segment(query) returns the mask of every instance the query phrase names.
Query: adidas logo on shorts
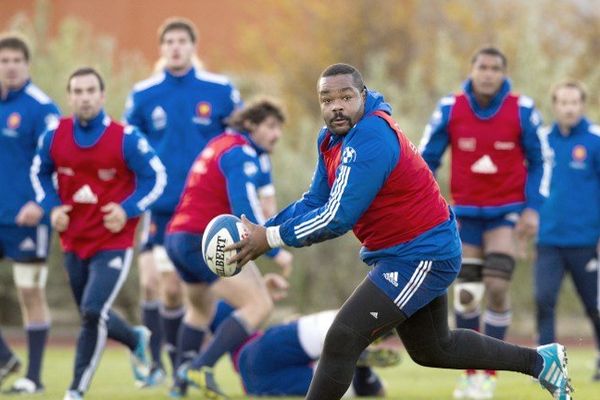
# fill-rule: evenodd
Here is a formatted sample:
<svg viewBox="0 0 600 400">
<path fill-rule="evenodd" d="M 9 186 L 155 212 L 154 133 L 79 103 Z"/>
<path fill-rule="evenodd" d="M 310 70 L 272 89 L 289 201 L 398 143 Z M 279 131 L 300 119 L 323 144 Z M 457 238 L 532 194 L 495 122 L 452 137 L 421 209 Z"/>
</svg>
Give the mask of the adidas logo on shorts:
<svg viewBox="0 0 600 400">
<path fill-rule="evenodd" d="M 388 272 L 383 274 L 384 279 L 385 279 L 389 282 L 395 287 L 398 287 L 398 272 Z"/>
</svg>

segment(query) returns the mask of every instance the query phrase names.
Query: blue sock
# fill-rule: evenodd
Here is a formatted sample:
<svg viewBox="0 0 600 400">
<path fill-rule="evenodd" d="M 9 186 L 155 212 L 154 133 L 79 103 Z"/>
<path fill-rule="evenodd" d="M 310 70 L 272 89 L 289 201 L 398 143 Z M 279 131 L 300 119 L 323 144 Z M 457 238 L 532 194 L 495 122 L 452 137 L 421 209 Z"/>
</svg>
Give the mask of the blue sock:
<svg viewBox="0 0 600 400">
<path fill-rule="evenodd" d="M 163 337 L 160 312 L 160 301 L 151 301 L 142 303 L 142 317 L 144 325 L 151 331 L 150 344 L 150 350 L 154 366 L 157 367 L 163 368 L 161 357 L 161 352 Z"/>
<path fill-rule="evenodd" d="M 32 325 L 26 327 L 28 345 L 28 368 L 26 377 L 38 385 L 41 384 L 40 376 L 44 352 L 50 327 L 49 323 L 46 324 Z"/>
<path fill-rule="evenodd" d="M 197 327 L 193 327 L 183 322 L 180 329 L 177 347 L 177 366 L 179 366 L 183 363 L 191 360 L 195 358 L 200 350 L 206 331 L 207 330 Z"/>
<path fill-rule="evenodd" d="M 6 361 L 12 357 L 13 353 L 8 345 L 4 339 L 1 333 L 0 334 L 0 361 Z"/>
<path fill-rule="evenodd" d="M 237 314 L 235 313 L 226 318 L 214 334 L 213 338 L 202 353 L 192 361 L 191 368 L 198 369 L 203 366 L 213 367 L 222 355 L 229 351 L 233 351 L 247 339 L 250 334 Z"/>
<path fill-rule="evenodd" d="M 177 369 L 177 342 L 178 334 L 185 311 L 184 307 L 180 307 L 175 309 L 169 309 L 162 307 L 160 312 L 166 348 L 174 371 Z"/>
<path fill-rule="evenodd" d="M 479 331 L 480 329 L 480 310 L 478 307 L 475 311 L 468 313 L 460 313 L 455 311 L 456 325 L 457 328 L 468 329 Z"/>
<path fill-rule="evenodd" d="M 132 351 L 136 348 L 138 341 L 138 337 L 135 332 L 130 325 L 121 318 L 118 314 L 111 310 L 109 312 L 109 316 L 108 320 L 106 324 L 107 325 L 108 337 L 121 343 L 128 347 Z"/>
<path fill-rule="evenodd" d="M 485 335 L 493 337 L 500 340 L 504 340 L 508 328 L 511 322 L 512 318 L 512 314 L 510 310 L 503 312 L 495 312 L 487 309 L 484 314 L 483 318 L 484 322 L 484 331 Z"/>
</svg>

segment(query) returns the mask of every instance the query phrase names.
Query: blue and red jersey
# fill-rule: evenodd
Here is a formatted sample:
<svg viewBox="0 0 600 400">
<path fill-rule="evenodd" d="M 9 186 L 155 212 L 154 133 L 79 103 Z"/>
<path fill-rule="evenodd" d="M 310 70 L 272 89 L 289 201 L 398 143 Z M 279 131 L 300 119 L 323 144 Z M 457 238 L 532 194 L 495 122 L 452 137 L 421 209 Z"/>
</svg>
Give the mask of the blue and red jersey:
<svg viewBox="0 0 600 400">
<path fill-rule="evenodd" d="M 540 222 L 538 244 L 548 246 L 573 247 L 596 246 L 600 238 L 600 126 L 592 124 L 588 119 L 583 118 L 570 131 L 568 135 L 562 135 L 556 123 L 549 127 L 540 129 L 540 135 L 549 148 L 552 167 L 551 173 L 545 175 L 543 182 L 549 193 L 540 210 Z"/>
<path fill-rule="evenodd" d="M 179 201 L 188 173 L 194 161 L 210 140 L 222 133 L 226 128 L 226 120 L 241 104 L 239 92 L 226 77 L 191 68 L 189 72 L 182 76 L 176 76 L 165 70 L 146 80 L 136 84 L 128 99 L 124 119 L 130 124 L 140 129 L 165 165 L 169 180 L 163 195 L 150 207 L 153 213 L 172 214 Z"/>
<path fill-rule="evenodd" d="M 446 259 L 460 254 L 460 245 L 454 220 L 432 174 L 414 146 L 401 131 L 391 117 L 391 108 L 379 93 L 368 91 L 364 115 L 346 135 L 334 135 L 325 128 L 320 131 L 318 142 L 319 158 L 310 188 L 303 198 L 287 207 L 267 222 L 267 226 L 275 227 L 281 241 L 288 245 L 296 247 L 306 246 L 339 236 L 351 229 L 362 243 L 361 257 L 369 264 L 380 257 L 389 256 L 411 259 L 424 255 L 432 259 Z"/>
<path fill-rule="evenodd" d="M 189 172 L 187 181 L 174 215 L 167 229 L 167 233 L 180 232 L 202 234 L 212 218 L 221 214 L 233 214 L 239 216 L 244 214 L 253 222 L 264 223 L 264 218 L 258 198 L 257 190 L 262 178 L 258 157 L 260 149 L 252 143 L 246 135 L 232 131 L 228 131 L 213 139 L 198 156 Z"/>
<path fill-rule="evenodd" d="M 60 235 L 64 250 L 72 252 L 84 260 L 103 250 L 125 249 L 132 246 L 138 217 L 145 210 L 160 196 L 166 184 L 166 176 L 163 165 L 145 139 L 131 127 L 126 127 L 112 121 L 102 111 L 97 117 L 84 125 L 73 118 L 62 118 L 55 129 L 47 132 L 40 143 L 40 147 L 32 165 L 32 176 L 38 202 L 48 215 L 58 205 L 69 205 L 73 207 L 69 213 L 70 221 L 67 230 Z M 111 202 L 120 203 L 129 218 L 123 230 L 113 234 L 104 227 L 102 207 Z M 57 175 L 57 189 L 53 184 L 53 173 Z"/>
<path fill-rule="evenodd" d="M 453 207 L 458 217 L 495 217 L 527 207 L 538 211 L 544 197 L 540 190 L 544 165 L 540 140 L 537 133 L 541 120 L 532 100 L 525 96 L 515 94 L 510 91 L 510 84 L 507 79 L 488 107 L 482 109 L 475 99 L 471 81 L 467 81 L 462 93 L 442 98 L 425 131 L 420 146 L 421 154 L 434 173 L 440 165 L 443 154 L 449 145 L 451 149 L 451 163 L 450 186 Z"/>
<path fill-rule="evenodd" d="M 60 113 L 57 107 L 51 99 L 29 80 L 22 88 L 8 92 L 5 98 L 0 98 L 0 158 L 2 165 L 0 172 L 0 186 L 3 192 L 0 204 L 0 225 L 15 225 L 15 219 L 22 206 L 29 201 L 35 201 L 35 196 L 29 176 L 29 170 L 36 151 L 38 139 L 46 130 L 48 125 L 58 120 Z"/>
</svg>

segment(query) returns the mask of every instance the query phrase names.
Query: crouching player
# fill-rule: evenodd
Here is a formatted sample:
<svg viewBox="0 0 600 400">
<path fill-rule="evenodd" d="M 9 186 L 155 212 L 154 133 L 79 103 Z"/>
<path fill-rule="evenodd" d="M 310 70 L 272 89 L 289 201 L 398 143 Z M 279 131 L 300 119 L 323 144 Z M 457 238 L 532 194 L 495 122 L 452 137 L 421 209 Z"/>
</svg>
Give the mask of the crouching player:
<svg viewBox="0 0 600 400">
<path fill-rule="evenodd" d="M 75 116 L 62 119 L 54 129 L 45 133 L 33 162 L 31 174 L 37 201 L 50 217 L 52 226 L 60 233 L 61 243 L 65 253 L 65 263 L 72 291 L 81 314 L 82 324 L 77 346 L 73 380 L 64 400 L 80 400 L 88 388 L 104 348 L 107 336 L 124 344 L 131 350 L 135 379 L 145 380 L 149 368 L 145 352 L 150 336 L 146 328 L 132 328 L 110 309 L 127 276 L 133 253 L 132 248 L 138 217 L 162 192 L 166 182 L 164 167 L 152 149 L 136 130 L 113 122 L 104 112 L 104 83 L 100 75 L 92 68 L 81 68 L 71 74 L 67 87 L 69 101 Z M 57 177 L 57 189 L 52 185 L 55 172 Z"/>
</svg>

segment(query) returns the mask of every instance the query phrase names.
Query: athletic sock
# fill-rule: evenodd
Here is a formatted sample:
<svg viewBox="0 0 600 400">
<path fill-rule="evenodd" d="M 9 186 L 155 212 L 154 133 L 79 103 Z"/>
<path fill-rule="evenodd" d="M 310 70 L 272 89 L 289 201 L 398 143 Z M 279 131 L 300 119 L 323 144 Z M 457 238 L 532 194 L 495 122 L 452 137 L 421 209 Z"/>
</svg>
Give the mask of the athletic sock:
<svg viewBox="0 0 600 400">
<path fill-rule="evenodd" d="M 184 307 L 179 307 L 172 309 L 168 309 L 163 306 L 160 310 L 160 313 L 164 336 L 164 340 L 174 373 L 177 367 L 177 341 L 182 320 L 185 313 Z"/>
<path fill-rule="evenodd" d="M 198 354 L 202 346 L 206 331 L 205 329 L 199 327 L 195 327 L 183 322 L 180 329 L 177 347 L 177 368 L 183 363 L 194 359 Z"/>
<path fill-rule="evenodd" d="M 41 385 L 41 377 L 40 377 L 44 352 L 46 345 L 50 327 L 49 323 L 42 323 L 44 324 L 30 325 L 26 327 L 28 347 L 28 368 L 26 377 L 38 385 Z"/>
<path fill-rule="evenodd" d="M 479 308 L 475 309 L 477 310 L 467 313 L 455 312 L 456 324 L 456 328 L 469 329 L 479 331 L 480 329 L 480 318 L 481 312 Z"/>
<path fill-rule="evenodd" d="M 502 340 L 505 338 L 507 330 L 511 323 L 512 319 L 512 314 L 510 310 L 502 312 L 497 312 L 487 309 L 484 313 L 483 317 L 484 323 L 484 333 L 489 336 Z"/>
<path fill-rule="evenodd" d="M 149 345 L 153 363 L 153 366 L 163 368 L 161 357 L 161 352 L 163 337 L 160 312 L 160 301 L 146 301 L 142 303 L 142 316 L 143 324 L 148 328 L 151 333 L 150 341 Z"/>
<path fill-rule="evenodd" d="M 222 355 L 229 351 L 233 351 L 249 337 L 250 333 L 237 313 L 234 313 L 225 319 L 214 334 L 213 338 L 199 356 L 194 359 L 191 364 L 191 368 L 198 369 L 203 366 L 213 367 Z"/>
</svg>

